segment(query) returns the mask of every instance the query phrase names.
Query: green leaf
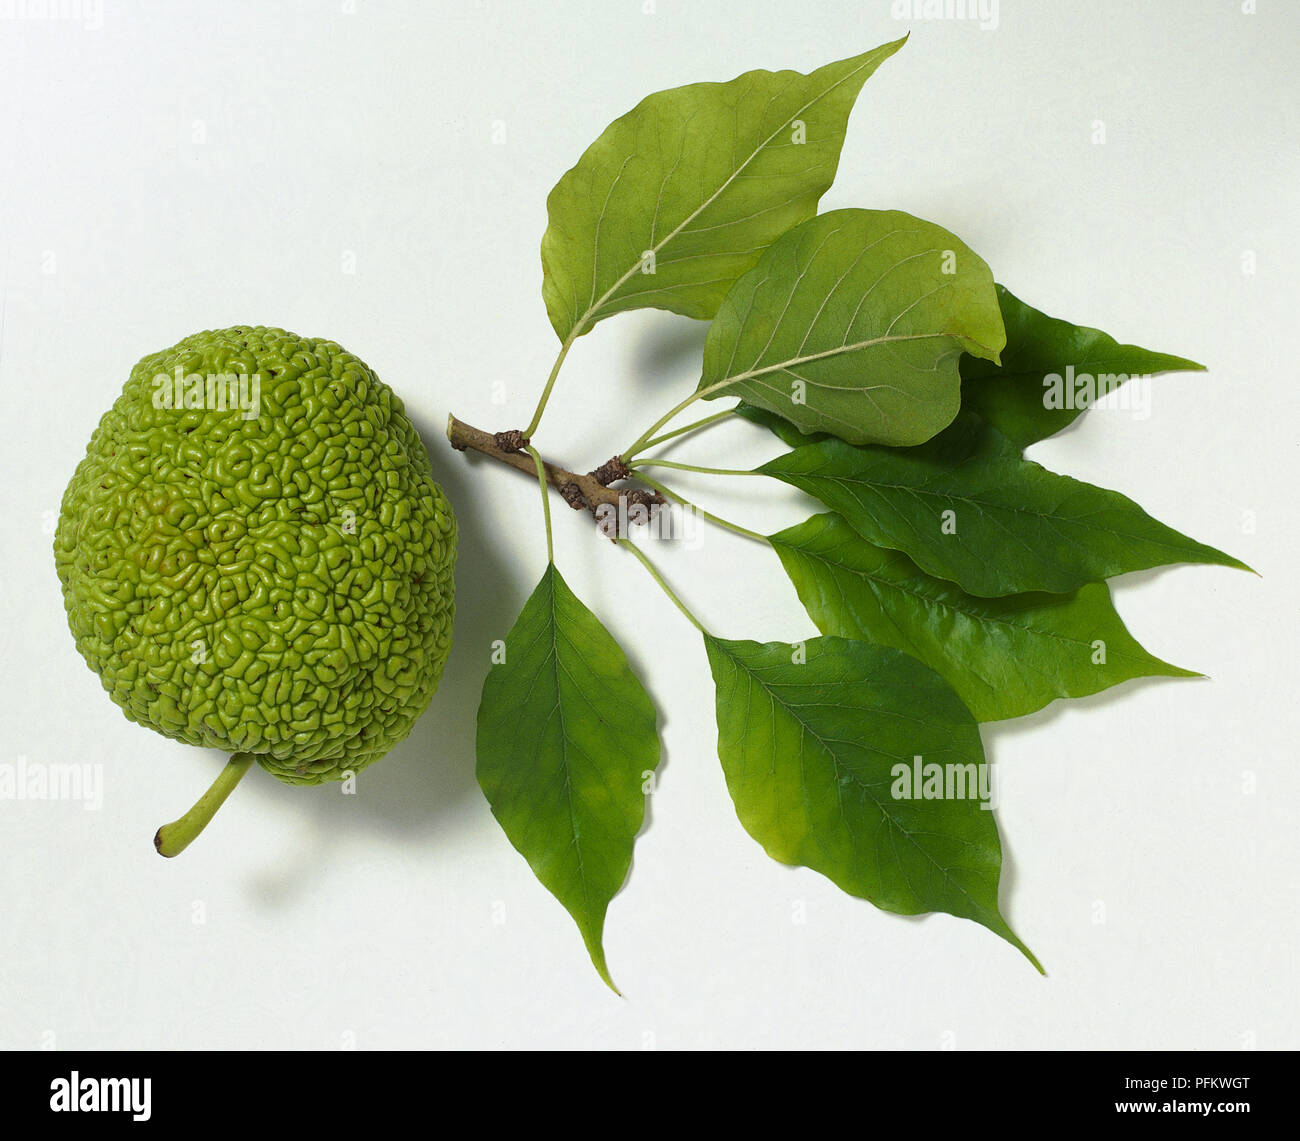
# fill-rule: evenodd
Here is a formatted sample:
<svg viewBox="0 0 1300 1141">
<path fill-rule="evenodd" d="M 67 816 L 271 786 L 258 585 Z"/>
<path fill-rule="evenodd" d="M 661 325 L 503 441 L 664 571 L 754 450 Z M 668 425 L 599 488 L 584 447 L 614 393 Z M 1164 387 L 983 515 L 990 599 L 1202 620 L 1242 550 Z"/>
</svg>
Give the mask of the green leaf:
<svg viewBox="0 0 1300 1141">
<path fill-rule="evenodd" d="M 502 829 L 539 878 L 574 917 L 598 973 L 613 990 L 601 943 L 607 906 L 625 880 L 644 813 L 643 783 L 658 765 L 660 754 L 654 706 L 614 638 L 570 590 L 554 565 L 550 564 L 505 640 L 505 661 L 493 666 L 485 682 L 478 715 L 476 776 Z"/>
<path fill-rule="evenodd" d="M 984 759 L 977 723 L 946 682 L 924 664 L 893 649 L 834 637 L 818 637 L 796 646 L 721 639 L 704 635 L 717 692 L 718 748 L 728 787 L 743 827 L 780 863 L 812 867 L 847 892 L 901 915 L 940 911 L 979 922 L 1015 945 L 1041 970 L 1033 956 L 1006 923 L 997 907 L 1001 854 L 995 820 L 977 795 L 900 797 L 917 758 L 970 782 L 961 792 L 977 792 Z"/>
<path fill-rule="evenodd" d="M 548 227 L 542 242 L 543 295 L 552 324 L 562 341 L 569 342 L 606 317 L 629 309 L 655 307 L 700 319 L 712 318 L 732 282 L 753 265 L 761 250 L 795 224 L 811 216 L 835 175 L 849 114 L 865 80 L 905 42 L 904 38 L 807 74 L 754 70 L 726 83 L 700 83 L 654 93 L 609 126 L 559 182 L 548 197 Z"/>
<path fill-rule="evenodd" d="M 1174 563 L 1208 563 L 1250 569 L 1229 555 L 1195 541 L 1155 520 L 1126 496 L 1050 472 L 1021 456 L 1015 445 L 977 417 L 964 413 L 951 427 L 927 443 L 913 448 L 855 447 L 835 438 L 793 449 L 756 469 L 806 491 L 842 516 L 870 543 L 907 553 L 925 572 L 958 584 L 969 593 L 986 597 L 1030 591 L 1061 593 L 1123 573 Z"/>
<path fill-rule="evenodd" d="M 1027 593 L 998 598 L 978 598 L 921 571 L 906 555 L 867 543 L 837 514 L 823 514 L 769 537 L 809 614 L 823 633 L 874 642 L 912 654 L 945 678 L 980 722 L 1025 715 L 1060 697 L 1081 697 L 1140 676 L 1201 676 L 1154 658 L 1133 638 L 1114 609 L 1106 583 L 1088 584 L 1069 594 Z"/>
<path fill-rule="evenodd" d="M 1134 377 L 1173 371 L 1204 370 L 1204 366 L 1190 360 L 1120 343 L 1101 331 L 1048 316 L 1020 301 L 1001 285 L 996 287 L 1008 339 L 999 364 L 969 356 L 961 361 L 963 405 L 988 421 L 1021 448 L 1061 431 L 1086 410 L 1093 395 L 1102 396 Z"/>
<path fill-rule="evenodd" d="M 791 230 L 768 248 L 753 269 L 734 284 L 709 330 L 699 391 L 703 397 L 739 396 L 749 404 L 775 412 L 804 432 L 827 431 L 853 443 L 919 444 L 951 422 L 960 405 L 959 357 L 964 352 L 996 361 L 1005 339 L 992 276 L 984 262 L 949 231 L 901 212 L 848 209 L 826 213 Z"/>
</svg>

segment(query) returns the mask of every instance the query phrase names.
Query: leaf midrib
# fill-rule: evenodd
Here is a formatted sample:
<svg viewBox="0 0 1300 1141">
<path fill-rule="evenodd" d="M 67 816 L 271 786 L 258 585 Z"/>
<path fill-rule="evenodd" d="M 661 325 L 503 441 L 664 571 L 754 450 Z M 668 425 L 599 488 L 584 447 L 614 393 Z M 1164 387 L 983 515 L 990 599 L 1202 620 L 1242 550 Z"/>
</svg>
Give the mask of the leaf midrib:
<svg viewBox="0 0 1300 1141">
<path fill-rule="evenodd" d="M 857 484 L 868 489 L 880 489 L 907 493 L 917 496 L 925 496 L 949 502 L 973 504 L 991 517 L 999 512 L 1029 516 L 1050 525 L 1056 522 L 1065 523 L 1094 532 L 1126 539 L 1136 539 L 1175 552 L 1186 554 L 1192 549 L 1213 551 L 1188 538 L 1189 547 L 1175 545 L 1167 540 L 1129 531 L 1122 531 L 1088 523 L 1085 516 L 1053 515 L 1026 507 L 992 502 L 973 496 L 933 490 L 927 487 L 876 481 L 861 477 L 843 476 L 819 472 L 789 473 L 781 472 L 780 477 L 794 479 L 823 479 L 850 488 Z M 1142 509 L 1117 492 L 1110 492 L 1123 498 L 1137 510 Z M 1013 465 L 1005 462 L 1000 465 L 1002 470 L 1012 469 Z M 1071 477 L 1058 475 L 1056 478 L 1076 483 Z"/>
<path fill-rule="evenodd" d="M 707 209 L 766 148 L 788 124 L 871 64 L 877 54 L 873 50 L 861 64 L 815 95 L 790 115 L 784 118 L 779 126 L 763 139 L 708 198 L 692 211 L 658 243 L 651 246 L 650 250 L 656 258 L 659 252 Z M 638 270 L 644 259 L 644 253 L 600 298 L 593 302 L 575 323 L 574 330 L 567 339 L 576 338 L 592 316 L 597 313 Z M 593 269 L 593 281 L 598 277 L 598 264 Z M 599 249 L 596 245 L 596 255 L 598 259 Z"/>
<path fill-rule="evenodd" d="M 964 886 L 953 877 L 952 870 L 938 862 L 893 815 L 889 813 L 867 785 L 850 770 L 848 775 L 866 794 L 895 832 L 905 837 L 911 846 L 939 871 L 971 904 L 979 915 L 989 915 L 987 907 L 974 898 Z M 835 783 L 837 803 L 843 815 L 843 802 L 839 777 L 843 771 L 837 757 L 826 741 L 765 683 L 763 679 L 728 650 L 727 657 L 738 667 L 742 668 L 765 692 L 774 706 L 778 706 L 807 734 L 815 740 L 831 761 L 837 779 Z M 1001 918 L 995 909 L 993 914 L 996 920 Z M 800 779 L 801 788 L 806 788 L 806 782 Z M 851 828 L 849 836 L 856 839 Z M 969 841 L 961 841 L 972 847 Z"/>
<path fill-rule="evenodd" d="M 786 371 L 794 367 L 839 355 L 851 354 L 878 345 L 923 340 L 947 339 L 969 340 L 961 335 L 940 331 L 921 334 L 885 335 L 849 344 L 843 344 L 815 353 L 798 356 L 728 377 L 717 383 L 738 384 L 777 371 Z M 800 377 L 814 387 L 848 391 L 863 391 L 865 386 L 833 385 L 821 381 Z M 879 385 L 875 387 L 891 387 Z"/>
<path fill-rule="evenodd" d="M 1069 637 L 1035 625 L 1015 622 L 1008 617 L 981 614 L 907 586 L 899 581 L 880 576 L 834 559 L 823 553 L 787 544 L 787 548 L 807 558 L 819 560 L 831 568 L 916 599 L 924 605 L 967 617 L 973 621 L 1020 631 L 1074 646 L 1087 646 L 1091 644 L 1087 639 Z M 1111 657 L 1140 664 L 1145 661 L 1121 648 L 1112 652 Z M 1064 604 L 1077 600 L 1080 589 L 1057 595 L 1047 592 L 1048 597 L 1058 599 Z M 996 601 L 999 595 L 991 599 L 973 595 L 967 595 L 976 602 Z M 899 558 L 907 558 L 902 552 L 893 552 Z"/>
</svg>

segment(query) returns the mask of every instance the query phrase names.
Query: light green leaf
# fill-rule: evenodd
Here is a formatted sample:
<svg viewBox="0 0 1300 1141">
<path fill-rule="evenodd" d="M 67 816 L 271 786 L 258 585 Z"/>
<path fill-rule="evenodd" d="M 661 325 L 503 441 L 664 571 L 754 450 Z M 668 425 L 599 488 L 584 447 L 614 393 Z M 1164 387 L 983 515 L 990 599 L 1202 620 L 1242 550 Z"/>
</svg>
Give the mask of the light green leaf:
<svg viewBox="0 0 1300 1141">
<path fill-rule="evenodd" d="M 823 514 L 769 537 L 809 614 L 823 633 L 874 642 L 912 654 L 945 678 L 980 722 L 1025 715 L 1060 697 L 1081 697 L 1140 676 L 1201 676 L 1154 658 L 1133 638 L 1114 609 L 1106 583 L 1088 584 L 1069 594 L 1026 593 L 997 598 L 979 598 L 921 571 L 906 555 L 867 543 L 837 514 Z"/>
<path fill-rule="evenodd" d="M 832 637 L 818 637 L 796 646 L 721 639 L 704 635 L 717 692 L 718 748 L 728 787 L 742 824 L 775 860 L 820 871 L 847 892 L 902 915 L 941 911 L 979 922 L 1017 947 L 1041 970 L 1039 963 L 1002 918 L 997 902 L 1001 855 L 995 820 L 980 798 L 984 757 L 977 723 L 946 682 L 927 666 L 895 649 Z M 931 798 L 910 778 L 926 766 L 960 778 Z"/>
<path fill-rule="evenodd" d="M 925 572 L 958 584 L 969 593 L 986 597 L 1030 591 L 1061 593 L 1119 574 L 1172 563 L 1208 563 L 1250 569 L 1229 555 L 1195 541 L 1155 520 L 1124 495 L 1053 473 L 1022 457 L 1015 445 L 977 417 L 964 413 L 952 426 L 926 444 L 911 448 L 855 447 L 835 438 L 793 449 L 756 469 L 800 488 L 843 516 L 860 535 L 876 545 L 906 552 Z"/>
<path fill-rule="evenodd" d="M 559 182 L 548 197 L 548 227 L 542 242 L 543 295 L 553 326 L 566 344 L 606 317 L 628 309 L 656 307 L 699 319 L 712 318 L 732 282 L 753 265 L 762 249 L 794 225 L 815 214 L 817 203 L 834 179 L 850 111 L 865 80 L 905 42 L 904 38 L 807 74 L 754 70 L 726 83 L 700 83 L 654 93 L 609 126 Z"/>
<path fill-rule="evenodd" d="M 963 405 L 989 422 L 1021 448 L 1061 431 L 1086 410 L 1094 396 L 1103 396 L 1135 377 L 1173 371 L 1204 370 L 1204 366 L 1190 360 L 1118 342 L 1103 332 L 1048 316 L 1022 302 L 1000 285 L 996 287 L 1008 341 L 999 364 L 969 356 L 961 361 Z"/>
<path fill-rule="evenodd" d="M 506 638 L 504 663 L 494 664 L 485 682 L 478 714 L 477 778 L 500 825 L 541 881 L 574 917 L 599 975 L 613 988 L 601 942 L 607 906 L 624 882 L 644 813 L 644 782 L 658 765 L 660 753 L 654 706 L 615 640 L 573 593 L 551 563 Z"/>
<path fill-rule="evenodd" d="M 735 396 L 779 415 L 804 432 L 826 431 L 853 443 L 918 444 L 930 438 L 952 420 L 960 405 L 959 357 L 964 352 L 997 360 L 1005 338 L 992 276 L 984 262 L 949 231 L 901 212 L 848 209 L 826 213 L 793 229 L 770 246 L 752 270 L 735 283 L 709 329 L 699 390 L 704 397 Z"/>
</svg>

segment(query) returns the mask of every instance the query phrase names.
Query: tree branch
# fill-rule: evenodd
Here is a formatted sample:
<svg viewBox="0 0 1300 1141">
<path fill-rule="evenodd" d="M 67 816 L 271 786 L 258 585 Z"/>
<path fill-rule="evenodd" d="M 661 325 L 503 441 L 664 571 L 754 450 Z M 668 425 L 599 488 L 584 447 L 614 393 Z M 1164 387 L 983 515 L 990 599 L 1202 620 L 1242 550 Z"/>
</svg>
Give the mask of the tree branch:
<svg viewBox="0 0 1300 1141">
<path fill-rule="evenodd" d="M 604 530 L 606 521 L 626 519 L 633 523 L 646 521 L 668 500 L 658 491 L 641 488 L 611 488 L 608 484 L 628 477 L 628 471 L 617 455 L 590 474 L 579 474 L 543 459 L 542 466 L 547 481 L 573 510 L 589 510 Z M 474 450 L 536 479 L 536 466 L 530 455 L 518 450 L 530 442 L 518 432 L 490 433 L 462 422 L 453 415 L 449 417 L 447 435 L 452 447 L 459 451 Z M 615 539 L 619 536 L 611 532 L 608 537 Z M 631 510 L 639 505 L 640 511 Z"/>
</svg>

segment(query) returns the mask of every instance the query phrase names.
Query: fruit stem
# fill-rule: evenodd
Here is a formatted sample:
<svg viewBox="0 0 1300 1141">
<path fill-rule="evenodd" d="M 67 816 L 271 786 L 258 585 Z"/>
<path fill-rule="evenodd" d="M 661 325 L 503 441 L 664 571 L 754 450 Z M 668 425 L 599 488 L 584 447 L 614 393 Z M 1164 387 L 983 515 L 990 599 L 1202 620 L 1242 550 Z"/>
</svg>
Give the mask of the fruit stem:
<svg viewBox="0 0 1300 1141">
<path fill-rule="evenodd" d="M 177 820 L 159 828 L 154 839 L 155 848 L 164 857 L 174 857 L 184 850 L 203 830 L 254 762 L 255 756 L 250 753 L 238 753 L 233 755 L 209 788 L 188 812 Z"/>
</svg>

